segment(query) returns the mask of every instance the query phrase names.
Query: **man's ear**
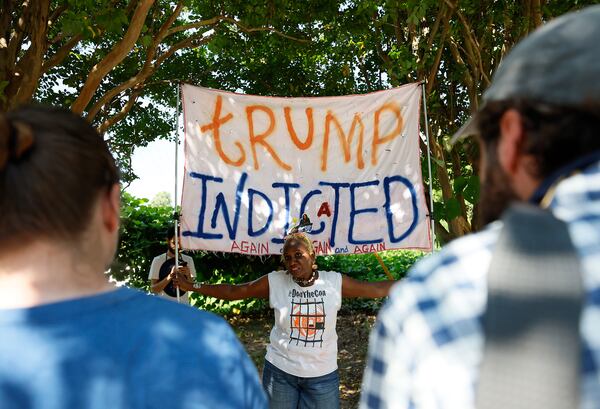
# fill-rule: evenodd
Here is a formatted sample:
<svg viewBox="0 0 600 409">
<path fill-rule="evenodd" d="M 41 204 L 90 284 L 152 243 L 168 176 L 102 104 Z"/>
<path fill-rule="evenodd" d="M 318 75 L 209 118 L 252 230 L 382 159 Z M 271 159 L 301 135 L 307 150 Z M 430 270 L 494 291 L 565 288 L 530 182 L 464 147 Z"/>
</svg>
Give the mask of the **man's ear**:
<svg viewBox="0 0 600 409">
<path fill-rule="evenodd" d="M 102 221 L 107 230 L 112 233 L 118 230 L 120 225 L 120 184 L 114 184 L 103 197 L 101 206 L 102 210 Z"/>
<path fill-rule="evenodd" d="M 502 116 L 500 120 L 500 137 L 498 145 L 498 160 L 505 173 L 510 176 L 514 176 L 520 169 L 522 154 L 521 150 L 524 139 L 524 129 L 521 115 L 516 109 L 508 109 Z"/>
</svg>

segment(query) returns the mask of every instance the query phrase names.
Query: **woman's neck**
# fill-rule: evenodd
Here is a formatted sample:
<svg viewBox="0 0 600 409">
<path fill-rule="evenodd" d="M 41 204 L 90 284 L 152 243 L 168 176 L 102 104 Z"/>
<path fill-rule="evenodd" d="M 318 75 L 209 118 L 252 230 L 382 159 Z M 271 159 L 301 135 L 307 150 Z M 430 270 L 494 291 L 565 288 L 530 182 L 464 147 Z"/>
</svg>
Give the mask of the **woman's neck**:
<svg viewBox="0 0 600 409">
<path fill-rule="evenodd" d="M 37 241 L 28 245 L 0 252 L 0 309 L 28 307 L 101 293 L 115 288 L 109 282 L 97 260 L 91 260 L 83 256 L 78 256 L 73 246 L 62 243 L 57 244 L 47 241 Z"/>
<path fill-rule="evenodd" d="M 302 279 L 298 279 L 293 277 L 293 279 L 298 285 L 302 287 L 306 287 L 311 286 L 315 282 L 318 277 L 318 271 L 316 270 L 312 270 L 310 276 L 306 278 Z"/>
</svg>

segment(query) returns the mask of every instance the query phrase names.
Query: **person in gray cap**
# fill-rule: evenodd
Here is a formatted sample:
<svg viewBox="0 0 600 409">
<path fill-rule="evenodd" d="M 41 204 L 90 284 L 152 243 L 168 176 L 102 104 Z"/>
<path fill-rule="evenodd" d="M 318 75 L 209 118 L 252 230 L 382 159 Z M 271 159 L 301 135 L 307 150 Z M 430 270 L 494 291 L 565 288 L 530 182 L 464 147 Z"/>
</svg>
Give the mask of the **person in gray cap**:
<svg viewBox="0 0 600 409">
<path fill-rule="evenodd" d="M 411 270 L 406 279 L 394 286 L 371 334 L 367 367 L 364 375 L 360 408 L 447 408 L 518 407 L 480 405 L 478 396 L 489 338 L 484 331 L 490 291 L 489 282 L 492 260 L 501 244 L 501 232 L 510 224 L 498 219 L 510 205 L 529 202 L 537 213 L 541 209 L 564 225 L 579 263 L 583 290 L 579 319 L 572 320 L 577 339 L 575 365 L 574 402 L 571 406 L 539 405 L 530 407 L 600 408 L 600 6 L 593 6 L 555 19 L 537 30 L 517 45 L 502 61 L 488 90 L 484 93 L 482 107 L 454 137 L 454 142 L 469 135 L 476 135 L 480 144 L 482 189 L 480 210 L 485 227 L 482 231 L 456 240 L 437 253 L 420 261 Z M 505 396 L 523 392 L 506 387 Z M 544 279 L 546 271 L 537 271 Z"/>
</svg>

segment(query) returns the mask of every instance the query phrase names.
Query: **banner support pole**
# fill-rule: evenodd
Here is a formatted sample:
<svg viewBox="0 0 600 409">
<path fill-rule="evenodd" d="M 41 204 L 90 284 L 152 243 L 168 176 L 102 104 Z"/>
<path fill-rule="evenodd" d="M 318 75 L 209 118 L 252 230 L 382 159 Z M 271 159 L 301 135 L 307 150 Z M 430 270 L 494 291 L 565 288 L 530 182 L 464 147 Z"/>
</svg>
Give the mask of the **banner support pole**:
<svg viewBox="0 0 600 409">
<path fill-rule="evenodd" d="M 434 252 L 435 240 L 435 221 L 433 215 L 433 180 L 431 160 L 431 152 L 429 132 L 429 127 L 427 110 L 426 97 L 426 92 L 425 81 L 421 81 L 422 91 L 422 97 L 424 114 L 425 124 L 425 131 L 427 146 L 428 165 L 429 179 L 430 210 L 429 213 L 431 224 L 431 235 L 432 239 L 431 244 L 431 251 Z"/>
<path fill-rule="evenodd" d="M 376 253 L 373 253 L 379 263 L 383 269 L 386 275 L 389 279 L 390 280 L 395 281 L 395 279 L 387 267 L 384 263 L 378 252 L 374 252 Z"/>
<path fill-rule="evenodd" d="M 174 199 L 175 219 L 174 223 L 175 241 L 175 271 L 177 271 L 179 266 L 179 215 L 177 211 L 178 195 L 178 150 L 179 140 L 178 133 L 179 129 L 178 125 L 180 100 L 180 85 L 178 82 L 176 89 L 175 127 L 175 155 L 174 188 Z M 177 303 L 181 302 L 180 290 L 178 286 L 176 287 L 177 297 Z"/>
</svg>

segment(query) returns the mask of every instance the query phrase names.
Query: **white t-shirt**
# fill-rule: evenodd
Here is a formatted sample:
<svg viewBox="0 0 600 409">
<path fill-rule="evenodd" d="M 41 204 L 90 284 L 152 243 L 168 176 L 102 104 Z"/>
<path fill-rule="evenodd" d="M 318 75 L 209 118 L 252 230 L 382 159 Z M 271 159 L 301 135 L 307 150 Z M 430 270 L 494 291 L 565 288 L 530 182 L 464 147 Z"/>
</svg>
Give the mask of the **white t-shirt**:
<svg viewBox="0 0 600 409">
<path fill-rule="evenodd" d="M 150 280 L 154 279 L 158 280 L 159 276 L 160 268 L 165 261 L 173 257 L 167 257 L 167 252 L 155 257 L 152 261 L 148 278 Z M 180 254 L 180 260 L 186 261 L 191 273 L 192 277 L 196 277 L 196 272 L 193 260 L 190 256 Z M 172 297 L 163 291 L 158 294 L 162 297 L 177 302 L 177 297 Z M 186 291 L 186 293 L 180 296 L 181 303 L 189 303 L 188 295 Z"/>
<path fill-rule="evenodd" d="M 327 271 L 319 271 L 319 277 L 310 287 L 302 287 L 295 283 L 290 275 L 284 271 L 276 271 L 268 274 L 270 306 L 275 310 L 275 322 L 270 335 L 270 343 L 267 347 L 266 360 L 278 368 L 292 375 L 302 377 L 316 377 L 328 374 L 337 369 L 337 336 L 336 329 L 337 313 L 341 306 L 341 288 L 342 278 L 340 273 Z"/>
</svg>

